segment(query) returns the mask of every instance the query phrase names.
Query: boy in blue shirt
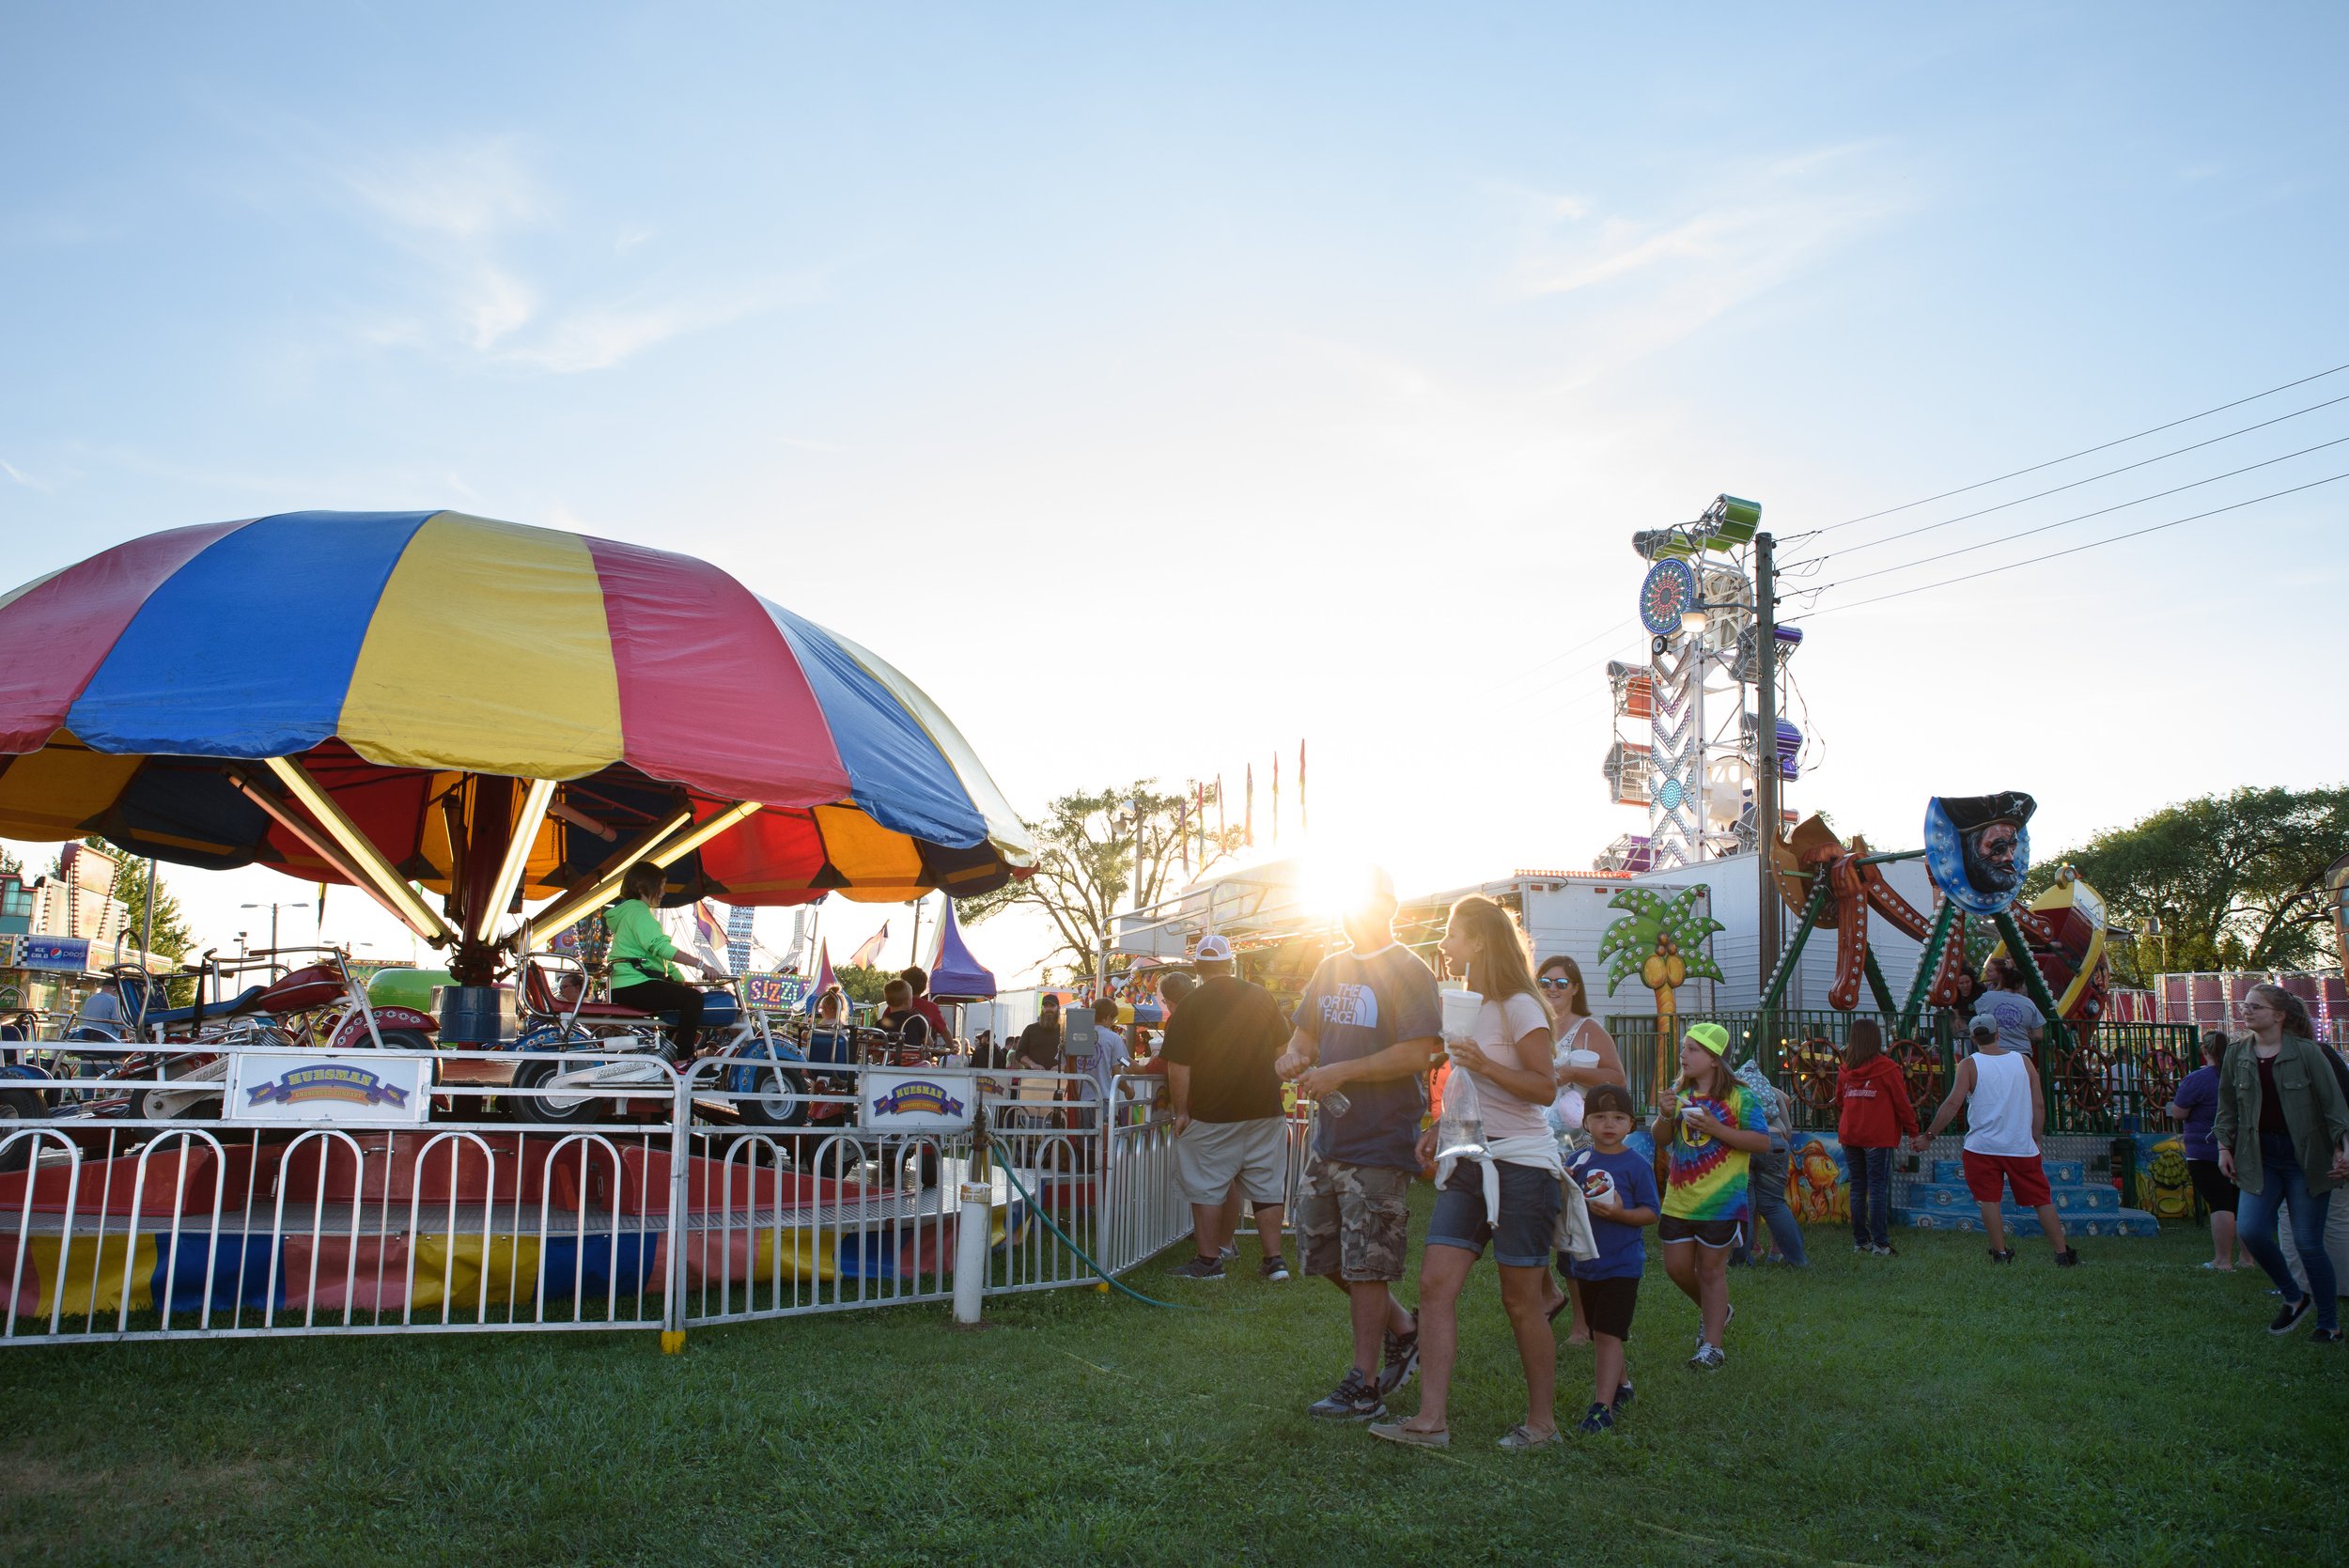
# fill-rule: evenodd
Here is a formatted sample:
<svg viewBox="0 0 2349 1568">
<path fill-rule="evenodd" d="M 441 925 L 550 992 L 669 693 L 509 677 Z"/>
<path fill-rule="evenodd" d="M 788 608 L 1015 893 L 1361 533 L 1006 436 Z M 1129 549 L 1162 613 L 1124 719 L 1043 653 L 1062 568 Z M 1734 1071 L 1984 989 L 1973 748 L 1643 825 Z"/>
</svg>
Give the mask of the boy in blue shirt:
<svg viewBox="0 0 2349 1568">
<path fill-rule="evenodd" d="M 1600 1084 L 1587 1094 L 1584 1126 L 1593 1144 L 1571 1160 L 1567 1174 L 1581 1184 L 1588 1204 L 1596 1255 L 1585 1261 L 1558 1257 L 1579 1293 L 1594 1344 L 1595 1400 L 1575 1431 L 1581 1436 L 1610 1431 L 1635 1393 L 1626 1373 L 1626 1348 L 1646 1258 L 1641 1228 L 1657 1223 L 1659 1201 L 1652 1163 L 1625 1145 L 1635 1125 L 1633 1102 L 1622 1085 Z"/>
</svg>

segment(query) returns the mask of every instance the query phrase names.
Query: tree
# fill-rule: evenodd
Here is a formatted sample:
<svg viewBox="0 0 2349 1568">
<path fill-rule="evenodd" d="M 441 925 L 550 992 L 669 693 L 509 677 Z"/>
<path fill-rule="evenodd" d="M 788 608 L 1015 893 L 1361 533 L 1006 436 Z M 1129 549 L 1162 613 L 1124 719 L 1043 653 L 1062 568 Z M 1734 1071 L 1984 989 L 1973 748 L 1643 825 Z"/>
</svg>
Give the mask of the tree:
<svg viewBox="0 0 2349 1568">
<path fill-rule="evenodd" d="M 2225 796 L 2209 796 L 2164 808 L 2131 826 L 2101 832 L 2080 846 L 2034 866 L 2028 888 L 2033 893 L 2049 884 L 2059 864 L 2069 863 L 2106 899 L 2112 924 L 2143 930 L 2149 917 L 2158 917 L 2162 934 L 2115 945 L 2115 966 L 2124 979 L 2141 983 L 2153 971 L 2328 968 L 2341 962 L 2330 928 L 2323 880 L 2326 867 L 2349 846 L 2349 788 L 2294 789 L 2247 786 Z"/>
<path fill-rule="evenodd" d="M 137 946 L 146 928 L 148 884 L 146 864 L 142 860 L 128 856 L 95 836 L 83 841 L 87 847 L 101 850 L 119 861 L 113 894 L 126 908 L 124 930 L 129 945 Z M 151 952 L 162 956 L 182 960 L 195 943 L 179 902 L 158 877 Z"/>
<path fill-rule="evenodd" d="M 153 954 L 177 960 L 185 958 L 195 943 L 178 899 L 158 877 L 150 948 Z M 126 908 L 125 931 L 134 946 L 146 929 L 148 887 L 144 864 L 132 861 L 125 866 L 115 892 Z"/>
<path fill-rule="evenodd" d="M 897 971 L 876 967 L 842 965 L 835 967 L 834 977 L 848 1000 L 852 1002 L 879 1005 L 883 1001 L 883 989 L 890 980 L 896 978 Z"/>
<path fill-rule="evenodd" d="M 1059 941 L 1048 957 L 1066 954 L 1077 959 L 1080 972 L 1092 973 L 1097 954 L 1108 947 L 1115 913 L 1122 904 L 1147 907 L 1168 896 L 1188 855 L 1192 876 L 1228 858 L 1240 845 L 1244 830 L 1236 825 L 1218 831 L 1199 822 L 1192 796 L 1159 792 L 1149 779 L 1089 793 L 1075 793 L 1053 800 L 1043 822 L 1025 822 L 1038 847 L 1034 874 L 992 893 L 957 902 L 964 922 L 975 924 L 1006 908 L 1020 905 L 1040 909 L 1051 920 Z"/>
</svg>

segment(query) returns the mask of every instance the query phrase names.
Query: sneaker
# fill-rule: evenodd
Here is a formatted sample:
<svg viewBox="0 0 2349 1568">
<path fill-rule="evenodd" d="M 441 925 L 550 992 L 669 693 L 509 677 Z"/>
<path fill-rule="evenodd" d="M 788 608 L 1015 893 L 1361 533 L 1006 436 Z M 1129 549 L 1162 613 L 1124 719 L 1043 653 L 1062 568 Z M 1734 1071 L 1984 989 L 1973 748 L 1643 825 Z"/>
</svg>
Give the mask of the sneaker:
<svg viewBox="0 0 2349 1568">
<path fill-rule="evenodd" d="M 1869 1255 L 1875 1251 L 1875 1248 L 1871 1244 L 1856 1242 L 1853 1249 L 1856 1255 Z"/>
<path fill-rule="evenodd" d="M 2335 1344 L 2341 1343 L 2343 1340 L 2342 1331 L 2337 1327 L 2329 1329 L 2319 1327 L 2312 1333 L 2312 1343 L 2323 1344 Z"/>
<path fill-rule="evenodd" d="M 1636 1396 L 1636 1392 L 1632 1384 L 1627 1381 L 1619 1386 L 1616 1391 L 1611 1408 L 1615 1412 L 1619 1414 L 1627 1408 L 1633 1402 Z"/>
<path fill-rule="evenodd" d="M 1171 1271 L 1174 1278 L 1198 1281 L 1214 1280 L 1220 1281 L 1226 1278 L 1222 1259 L 1196 1256 Z"/>
<path fill-rule="evenodd" d="M 2058 1265 L 2063 1267 L 2078 1266 L 2081 1260 L 2077 1249 L 2068 1246 L 2063 1251 L 2055 1255 L 2055 1260 Z"/>
<path fill-rule="evenodd" d="M 1356 1369 L 1349 1369 L 1346 1377 L 1331 1393 L 1309 1406 L 1309 1414 L 1325 1419 L 1359 1421 L 1380 1420 L 1388 1412 L 1378 1390 Z"/>
<path fill-rule="evenodd" d="M 1726 1360 L 1725 1352 L 1716 1345 L 1701 1344 L 1688 1364 L 1693 1370 L 1709 1371 L 1718 1370 L 1724 1365 Z"/>
<path fill-rule="evenodd" d="M 1615 1426 L 1615 1411 L 1608 1405 L 1595 1403 L 1591 1405 L 1582 1419 L 1574 1429 L 1578 1436 L 1590 1436 L 1613 1430 Z"/>
<path fill-rule="evenodd" d="M 1377 1381 L 1377 1392 L 1381 1396 L 1394 1392 L 1408 1380 L 1415 1369 L 1419 1356 L 1417 1327 L 1408 1335 L 1397 1335 L 1390 1331 L 1384 1335 L 1382 1365 Z"/>
<path fill-rule="evenodd" d="M 1727 1307 L 1724 1319 L 1724 1340 L 1729 1327 L 1734 1321 L 1735 1307 L 1733 1303 Z M 1694 1348 L 1700 1351 L 1706 1346 L 1701 1322 L 1699 1328 L 1694 1337 Z"/>
<path fill-rule="evenodd" d="M 1497 1447 L 1506 1451 L 1527 1451 L 1563 1444 L 1563 1435 L 1554 1427 L 1546 1434 L 1536 1434 L 1520 1422 L 1497 1441 Z"/>
<path fill-rule="evenodd" d="M 1449 1428 L 1431 1431 L 1413 1429 L 1401 1421 L 1374 1421 L 1366 1430 L 1375 1437 L 1405 1446 L 1429 1448 L 1447 1448 L 1450 1442 Z"/>
<path fill-rule="evenodd" d="M 1988 1254 L 1993 1264 L 2012 1264 L 2015 1255 L 2013 1249 L 1990 1249 Z"/>
<path fill-rule="evenodd" d="M 2313 1307 L 2313 1296 L 2305 1292 L 2296 1301 L 2286 1303 L 2279 1312 L 2268 1327 L 2268 1332 L 2273 1335 L 2281 1335 L 2292 1332 Z"/>
<path fill-rule="evenodd" d="M 1898 1255 L 1896 1250 L 1889 1244 L 1881 1244 L 1871 1249 L 1874 1255 L 1881 1257 L 1894 1257 Z"/>
<path fill-rule="evenodd" d="M 1264 1256 L 1259 1266 L 1259 1277 L 1269 1282 L 1281 1282 L 1288 1281 L 1291 1277 L 1283 1254 L 1273 1253 Z"/>
<path fill-rule="evenodd" d="M 1220 1258 L 1226 1261 L 1236 1260 L 1239 1254 L 1236 1244 L 1227 1242 L 1221 1247 L 1219 1254 Z"/>
</svg>

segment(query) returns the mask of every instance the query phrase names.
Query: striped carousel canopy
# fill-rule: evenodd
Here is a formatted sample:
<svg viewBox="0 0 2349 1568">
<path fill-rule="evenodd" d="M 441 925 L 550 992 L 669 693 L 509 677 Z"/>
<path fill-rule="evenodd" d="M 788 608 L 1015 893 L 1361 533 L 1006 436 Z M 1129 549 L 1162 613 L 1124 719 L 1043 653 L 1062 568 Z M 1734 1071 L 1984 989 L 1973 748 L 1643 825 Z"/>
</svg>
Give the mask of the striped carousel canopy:
<svg viewBox="0 0 2349 1568">
<path fill-rule="evenodd" d="M 671 901 L 711 894 L 738 904 L 794 904 L 832 892 L 882 902 L 941 887 L 958 897 L 994 888 L 1034 864 L 1030 839 L 960 733 L 914 684 L 867 649 L 753 593 L 713 565 L 664 551 L 444 512 L 293 514 L 173 530 L 126 542 L 0 597 L 0 835 L 54 840 L 96 832 L 136 853 L 209 868 L 262 862 L 307 879 L 344 879 L 287 806 L 269 811 L 262 762 L 324 793 L 401 876 L 444 891 L 460 870 L 474 814 L 512 812 L 508 839 L 530 833 L 522 891 L 545 896 L 590 882 L 634 839 L 665 821 L 739 816 L 672 869 Z M 540 819 L 517 807 L 525 781 L 551 781 Z"/>
</svg>

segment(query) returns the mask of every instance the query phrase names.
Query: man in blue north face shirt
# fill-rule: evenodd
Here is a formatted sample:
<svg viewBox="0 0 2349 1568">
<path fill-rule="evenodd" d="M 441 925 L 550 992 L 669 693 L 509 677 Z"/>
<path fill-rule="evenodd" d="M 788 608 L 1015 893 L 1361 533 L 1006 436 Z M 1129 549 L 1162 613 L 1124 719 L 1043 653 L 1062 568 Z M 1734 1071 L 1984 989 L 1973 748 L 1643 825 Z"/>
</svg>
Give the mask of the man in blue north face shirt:
<svg viewBox="0 0 2349 1568">
<path fill-rule="evenodd" d="M 1318 1106 L 1314 1149 L 1301 1178 L 1296 1219 L 1304 1272 L 1328 1278 L 1349 1295 L 1355 1362 L 1336 1390 L 1310 1407 L 1313 1414 L 1336 1419 L 1373 1421 L 1386 1413 L 1382 1398 L 1406 1381 L 1417 1361 L 1417 1327 L 1389 1288 L 1403 1276 L 1408 1242 L 1408 1188 L 1419 1165 L 1414 1149 L 1426 1106 L 1420 1077 L 1439 1050 L 1440 1013 L 1435 976 L 1426 964 L 1394 940 L 1392 928 L 1397 902 L 1386 873 L 1375 871 L 1344 923 L 1350 949 L 1325 958 L 1307 986 L 1295 1017 L 1295 1033 L 1277 1069 Z"/>
</svg>

